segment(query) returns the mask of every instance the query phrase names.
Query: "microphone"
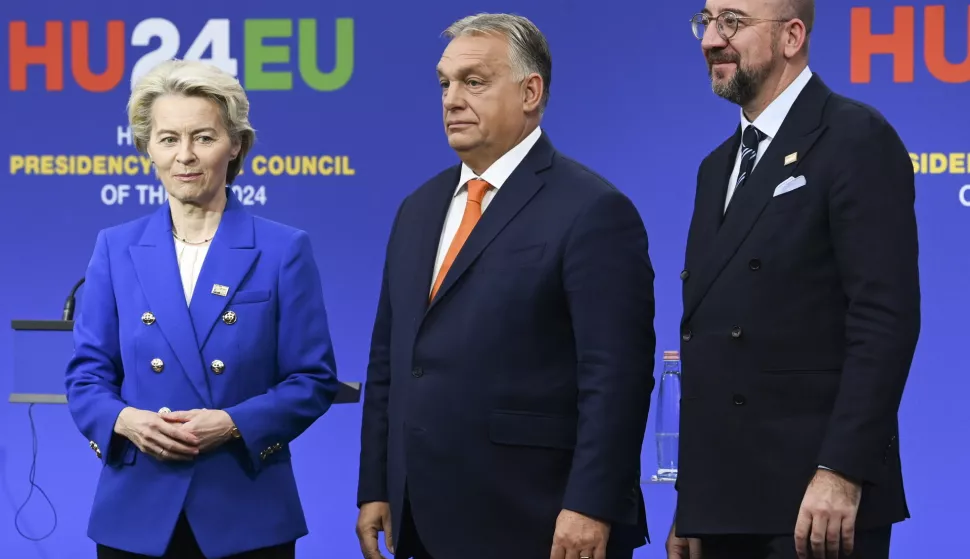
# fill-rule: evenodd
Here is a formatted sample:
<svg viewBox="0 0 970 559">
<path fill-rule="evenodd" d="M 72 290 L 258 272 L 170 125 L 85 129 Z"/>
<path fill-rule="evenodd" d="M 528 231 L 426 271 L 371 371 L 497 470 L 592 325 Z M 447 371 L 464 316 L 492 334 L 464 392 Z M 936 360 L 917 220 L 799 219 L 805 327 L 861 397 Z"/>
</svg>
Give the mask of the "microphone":
<svg viewBox="0 0 970 559">
<path fill-rule="evenodd" d="M 74 286 L 66 300 L 63 310 L 62 320 L 67 321 L 73 321 L 75 309 L 75 295 L 77 291 L 86 279 L 82 277 Z"/>
</svg>

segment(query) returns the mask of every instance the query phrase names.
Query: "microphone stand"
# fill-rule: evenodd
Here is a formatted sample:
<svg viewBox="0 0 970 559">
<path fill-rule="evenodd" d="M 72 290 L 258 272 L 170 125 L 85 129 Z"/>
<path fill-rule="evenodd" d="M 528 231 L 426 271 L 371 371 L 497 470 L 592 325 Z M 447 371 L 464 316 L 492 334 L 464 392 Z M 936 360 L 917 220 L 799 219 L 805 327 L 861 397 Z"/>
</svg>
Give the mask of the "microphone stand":
<svg viewBox="0 0 970 559">
<path fill-rule="evenodd" d="M 74 286 L 66 300 L 63 310 L 62 316 L 62 320 L 67 321 L 73 321 L 75 309 L 75 296 L 77 291 L 86 280 L 82 277 Z"/>
</svg>

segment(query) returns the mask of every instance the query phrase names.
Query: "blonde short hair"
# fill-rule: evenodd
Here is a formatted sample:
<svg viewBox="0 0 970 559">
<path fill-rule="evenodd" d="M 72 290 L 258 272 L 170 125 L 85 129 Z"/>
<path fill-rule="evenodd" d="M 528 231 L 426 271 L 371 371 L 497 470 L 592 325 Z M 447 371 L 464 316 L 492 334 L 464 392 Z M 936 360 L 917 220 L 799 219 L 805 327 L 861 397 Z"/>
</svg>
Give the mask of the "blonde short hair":
<svg viewBox="0 0 970 559">
<path fill-rule="evenodd" d="M 218 105 L 223 118 L 223 123 L 232 140 L 241 146 L 238 156 L 229 162 L 226 179 L 227 184 L 231 183 L 241 170 L 245 157 L 255 141 L 255 131 L 248 120 L 249 102 L 244 90 L 236 78 L 215 66 L 196 61 L 170 60 L 159 64 L 136 82 L 127 106 L 129 122 L 136 149 L 142 153 L 146 153 L 152 130 L 152 108 L 155 101 L 163 95 L 178 95 L 210 99 Z"/>
</svg>

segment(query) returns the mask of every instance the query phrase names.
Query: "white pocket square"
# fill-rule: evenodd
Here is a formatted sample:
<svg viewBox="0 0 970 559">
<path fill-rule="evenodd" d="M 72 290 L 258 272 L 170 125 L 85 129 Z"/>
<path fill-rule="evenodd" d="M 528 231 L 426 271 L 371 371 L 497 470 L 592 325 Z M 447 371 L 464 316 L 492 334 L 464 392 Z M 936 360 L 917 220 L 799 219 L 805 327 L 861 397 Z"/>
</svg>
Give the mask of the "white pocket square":
<svg viewBox="0 0 970 559">
<path fill-rule="evenodd" d="M 781 183 L 775 188 L 773 196 L 775 197 L 789 192 L 806 185 L 806 178 L 802 175 L 797 177 L 790 177 Z"/>
</svg>

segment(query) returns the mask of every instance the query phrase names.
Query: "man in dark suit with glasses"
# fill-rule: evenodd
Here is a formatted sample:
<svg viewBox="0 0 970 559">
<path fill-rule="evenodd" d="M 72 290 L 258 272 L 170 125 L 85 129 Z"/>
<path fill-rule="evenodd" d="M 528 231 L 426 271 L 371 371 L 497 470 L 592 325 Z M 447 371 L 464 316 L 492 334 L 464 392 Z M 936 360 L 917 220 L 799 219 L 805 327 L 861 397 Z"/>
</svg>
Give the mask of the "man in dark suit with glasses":
<svg viewBox="0 0 970 559">
<path fill-rule="evenodd" d="M 712 0 L 691 21 L 707 61 L 714 93 L 742 107 L 739 127 L 700 164 L 683 274 L 681 442 L 677 514 L 667 543 L 668 557 L 774 559 L 798 557 L 888 559 L 891 525 L 909 517 L 901 474 L 897 413 L 921 326 L 914 173 L 907 151 L 891 125 L 875 109 L 833 93 L 808 67 L 808 40 L 815 16 L 812 0 Z"/>
</svg>

